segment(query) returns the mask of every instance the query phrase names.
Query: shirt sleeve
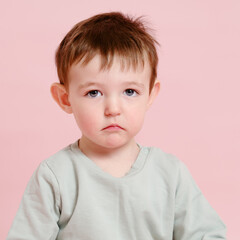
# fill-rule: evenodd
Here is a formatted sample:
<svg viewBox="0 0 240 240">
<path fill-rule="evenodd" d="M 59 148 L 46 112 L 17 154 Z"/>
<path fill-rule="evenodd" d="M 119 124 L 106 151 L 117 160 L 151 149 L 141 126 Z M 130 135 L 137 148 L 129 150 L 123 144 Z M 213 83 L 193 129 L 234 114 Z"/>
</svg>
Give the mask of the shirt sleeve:
<svg viewBox="0 0 240 240">
<path fill-rule="evenodd" d="M 44 240 L 55 240 L 59 231 L 58 222 L 60 215 L 60 201 L 59 188 L 57 180 L 55 176 L 51 170 L 48 166 L 46 162 L 43 162 L 34 173 L 29 182 L 24 193 L 21 203 L 16 216 L 7 237 L 7 240 Z"/>
<path fill-rule="evenodd" d="M 217 214 L 207 201 L 194 181 L 188 170 L 185 165 L 181 162 L 179 162 L 180 166 L 179 167 L 178 182 L 176 192 L 176 202 L 173 240 L 193 240 L 198 239 L 205 240 L 209 240 L 226 239 L 226 227 Z"/>
</svg>

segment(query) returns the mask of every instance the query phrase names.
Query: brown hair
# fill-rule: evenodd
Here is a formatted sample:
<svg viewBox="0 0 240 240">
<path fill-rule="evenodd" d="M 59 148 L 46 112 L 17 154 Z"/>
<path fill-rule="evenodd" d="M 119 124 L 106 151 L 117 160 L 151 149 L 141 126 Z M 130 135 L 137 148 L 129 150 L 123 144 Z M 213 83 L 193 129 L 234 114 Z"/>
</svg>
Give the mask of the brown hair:
<svg viewBox="0 0 240 240">
<path fill-rule="evenodd" d="M 101 69 L 106 68 L 110 68 L 113 62 L 114 55 L 120 56 L 122 68 L 132 66 L 135 68 L 140 63 L 144 65 L 144 61 L 147 56 L 151 69 L 150 84 L 149 89 L 151 90 L 156 79 L 158 58 L 155 44 L 159 44 L 148 32 L 148 30 L 144 24 L 141 17 L 134 19 L 119 12 L 111 12 L 107 13 L 99 14 L 78 23 L 69 31 L 60 44 L 57 50 L 55 59 L 60 83 L 68 87 L 68 82 L 67 77 L 69 69 L 72 64 L 82 61 L 82 64 L 87 64 L 96 54 L 100 54 L 101 58 Z"/>
</svg>

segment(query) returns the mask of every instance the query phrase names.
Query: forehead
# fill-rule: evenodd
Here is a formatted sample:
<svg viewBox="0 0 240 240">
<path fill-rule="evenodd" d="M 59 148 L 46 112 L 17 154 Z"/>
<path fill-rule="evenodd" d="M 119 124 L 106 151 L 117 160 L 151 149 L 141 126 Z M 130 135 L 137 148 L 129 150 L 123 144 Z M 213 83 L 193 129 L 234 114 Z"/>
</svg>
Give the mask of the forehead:
<svg viewBox="0 0 240 240">
<path fill-rule="evenodd" d="M 149 83 L 151 75 L 151 68 L 147 57 L 145 57 L 144 61 L 139 61 L 138 63 L 134 64 L 129 63 L 128 59 L 121 56 L 114 56 L 112 59 L 110 64 L 103 66 L 103 60 L 100 54 L 96 54 L 91 60 L 86 63 L 82 60 L 79 62 L 72 65 L 69 70 L 68 76 L 69 84 L 73 81 L 83 81 L 92 80 L 90 81 L 104 80 L 106 77 L 116 79 L 120 79 L 124 80 L 126 77 L 129 80 L 141 81 L 145 81 Z"/>
</svg>

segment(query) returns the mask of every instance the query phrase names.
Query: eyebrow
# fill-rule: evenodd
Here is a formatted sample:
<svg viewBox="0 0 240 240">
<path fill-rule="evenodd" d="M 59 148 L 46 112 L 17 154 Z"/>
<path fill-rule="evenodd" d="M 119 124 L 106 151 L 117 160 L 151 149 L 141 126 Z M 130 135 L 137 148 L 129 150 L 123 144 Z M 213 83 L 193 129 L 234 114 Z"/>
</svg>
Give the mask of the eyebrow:
<svg viewBox="0 0 240 240">
<path fill-rule="evenodd" d="M 128 81 L 130 82 L 125 82 L 124 85 L 136 85 L 137 87 L 144 88 L 145 87 L 144 84 L 133 81 Z"/>
<path fill-rule="evenodd" d="M 86 83 L 80 83 L 78 87 L 78 89 L 85 88 L 93 86 L 101 87 L 104 84 L 93 82 L 88 82 Z M 125 82 L 121 85 L 126 85 L 124 86 L 130 85 L 134 85 L 142 89 L 144 89 L 145 85 L 144 87 L 144 84 L 133 81 L 127 81 L 129 82 Z"/>
<path fill-rule="evenodd" d="M 102 86 L 102 84 L 100 83 L 92 82 L 88 82 L 86 83 L 80 83 L 78 87 L 79 89 L 84 88 L 90 87 L 93 86 Z"/>
</svg>

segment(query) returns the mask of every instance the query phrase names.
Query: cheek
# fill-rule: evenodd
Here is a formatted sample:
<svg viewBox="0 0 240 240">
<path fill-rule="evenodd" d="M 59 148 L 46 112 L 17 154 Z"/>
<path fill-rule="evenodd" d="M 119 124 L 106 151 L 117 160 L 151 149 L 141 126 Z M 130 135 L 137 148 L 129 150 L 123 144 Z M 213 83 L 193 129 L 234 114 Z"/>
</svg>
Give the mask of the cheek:
<svg viewBox="0 0 240 240">
<path fill-rule="evenodd" d="M 128 111 L 128 117 L 127 121 L 131 126 L 131 128 L 136 129 L 137 129 L 142 126 L 144 119 L 146 111 L 145 110 L 142 106 L 142 108 L 136 108 L 138 107 L 134 108 L 133 108 Z"/>
<path fill-rule="evenodd" d="M 82 110 L 80 111 L 74 111 L 74 113 L 73 113 L 78 126 L 82 132 L 90 132 L 94 131 L 94 127 L 95 128 L 99 125 L 97 119 L 99 119 L 99 114 L 95 111 L 91 111 L 91 109 L 79 108 Z"/>
</svg>

